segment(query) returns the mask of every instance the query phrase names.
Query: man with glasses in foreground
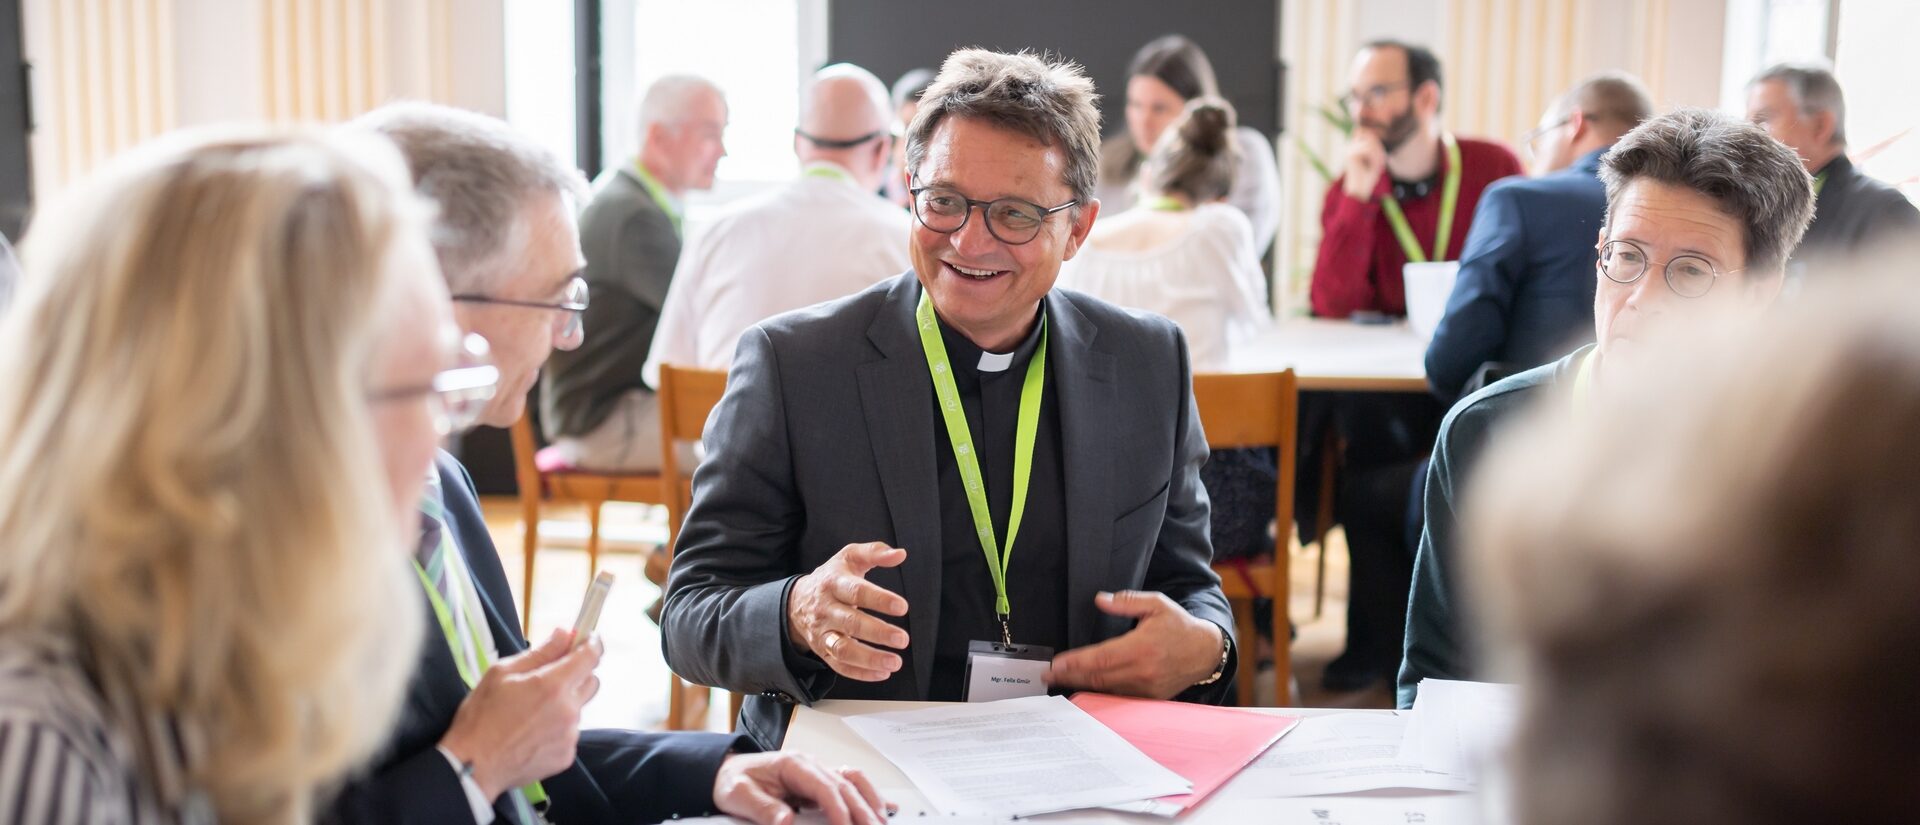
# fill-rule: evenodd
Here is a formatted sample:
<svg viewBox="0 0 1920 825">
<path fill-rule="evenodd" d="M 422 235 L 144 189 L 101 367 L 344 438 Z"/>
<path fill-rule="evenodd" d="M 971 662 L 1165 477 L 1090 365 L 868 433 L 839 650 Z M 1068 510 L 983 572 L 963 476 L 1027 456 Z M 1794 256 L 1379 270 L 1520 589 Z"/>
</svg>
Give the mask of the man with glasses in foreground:
<svg viewBox="0 0 1920 825">
<path fill-rule="evenodd" d="M 1489 381 L 1544 364 L 1591 340 L 1594 250 L 1587 240 L 1605 219 L 1605 190 L 1598 176 L 1602 154 L 1622 135 L 1653 114 L 1651 99 L 1637 78 L 1610 71 L 1587 79 L 1561 97 L 1522 141 L 1537 177 L 1510 177 L 1488 187 L 1481 198 L 1462 252 L 1457 280 L 1425 355 L 1426 376 L 1433 394 L 1449 402 Z M 1484 368 L 1491 378 L 1479 378 Z"/>
<path fill-rule="evenodd" d="M 1590 393 L 1605 392 L 1609 378 L 1663 356 L 1657 343 L 1662 330 L 1716 313 L 1759 313 L 1781 292 L 1787 260 L 1814 215 L 1813 181 L 1796 155 L 1756 126 L 1703 109 L 1684 109 L 1648 121 L 1625 135 L 1603 159 L 1600 174 L 1606 190 L 1607 213 L 1597 241 L 1595 328 L 1597 342 L 1550 364 L 1504 379 L 1464 399 L 1449 412 L 1437 440 L 1425 490 L 1426 512 L 1410 598 L 1405 655 L 1398 681 L 1400 707 L 1411 707 L 1423 678 L 1472 679 L 1476 672 L 1473 640 L 1465 637 L 1474 607 L 1473 594 L 1461 592 L 1454 572 L 1461 553 L 1455 519 L 1464 504 L 1458 499 L 1484 449 L 1512 413 L 1569 381 L 1574 415 Z"/>
<path fill-rule="evenodd" d="M 348 787 L 330 815 L 341 823 L 633 823 L 725 812 L 767 825 L 792 816 L 790 803 L 814 801 L 835 825 L 881 825 L 883 804 L 866 779 L 853 770 L 827 771 L 801 755 L 735 753 L 754 748 L 739 737 L 697 733 L 652 734 L 621 730 L 579 731 L 580 709 L 597 693 L 601 643 L 557 629 L 535 647 L 522 637 L 509 586 L 466 472 L 452 456 L 441 452 L 421 505 L 422 532 L 415 560 L 423 604 L 392 607 L 425 610 L 431 618 L 424 650 L 392 653 L 420 657 L 409 698 L 387 747 L 369 773 Z M 577 348 L 584 334 L 581 317 L 589 304 L 572 201 L 585 184 L 541 147 L 496 120 L 446 107 L 404 103 L 375 111 L 355 123 L 392 139 L 407 158 L 418 190 L 438 204 L 434 243 L 461 328 L 470 333 L 466 365 L 441 374 L 433 386 L 448 431 L 479 423 L 506 427 L 521 417 L 527 392 L 551 351 Z M 492 367 L 480 363 L 490 344 Z"/>
<path fill-rule="evenodd" d="M 664 653 L 676 672 L 693 681 L 749 694 L 740 726 L 765 747 L 782 742 L 792 703 L 825 699 L 978 700 L 1083 688 L 1158 698 L 1218 701 L 1226 695 L 1234 669 L 1230 612 L 1209 564 L 1208 505 L 1197 474 L 1208 452 L 1192 398 L 1185 340 L 1173 323 L 1053 288 L 1062 261 L 1075 254 L 1095 222 L 1099 131 L 1092 84 L 1077 67 L 1019 55 L 965 49 L 949 57 L 908 129 L 907 170 L 917 219 L 908 241 L 913 270 L 848 298 L 762 322 L 741 337 L 724 397 L 710 419 L 690 510 L 675 555 L 662 622 Z"/>
</svg>

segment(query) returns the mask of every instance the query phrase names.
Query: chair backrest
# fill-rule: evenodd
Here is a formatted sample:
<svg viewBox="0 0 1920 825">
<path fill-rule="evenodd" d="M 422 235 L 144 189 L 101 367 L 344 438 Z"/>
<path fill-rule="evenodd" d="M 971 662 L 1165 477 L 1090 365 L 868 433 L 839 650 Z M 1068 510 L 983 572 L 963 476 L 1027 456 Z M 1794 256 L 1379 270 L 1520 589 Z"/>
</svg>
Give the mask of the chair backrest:
<svg viewBox="0 0 1920 825">
<path fill-rule="evenodd" d="M 530 405 L 528 409 L 510 428 L 509 433 L 514 462 L 515 474 L 519 495 L 523 502 L 540 500 L 543 495 L 543 485 L 535 459 L 538 449 Z"/>
<path fill-rule="evenodd" d="M 668 503 L 670 547 L 677 539 L 680 526 L 691 503 L 691 467 L 680 468 L 680 443 L 700 440 L 712 410 L 724 395 L 727 375 L 725 371 L 687 368 L 664 364 L 660 367 L 658 392 L 662 441 L 662 478 Z"/>
<path fill-rule="evenodd" d="M 1291 528 L 1298 422 L 1298 382 L 1293 370 L 1273 373 L 1230 373 L 1196 374 L 1193 379 L 1193 391 L 1208 445 L 1214 449 L 1272 446 L 1278 448 L 1278 497 L 1275 516 L 1282 520 L 1277 526 L 1283 539 Z"/>
</svg>

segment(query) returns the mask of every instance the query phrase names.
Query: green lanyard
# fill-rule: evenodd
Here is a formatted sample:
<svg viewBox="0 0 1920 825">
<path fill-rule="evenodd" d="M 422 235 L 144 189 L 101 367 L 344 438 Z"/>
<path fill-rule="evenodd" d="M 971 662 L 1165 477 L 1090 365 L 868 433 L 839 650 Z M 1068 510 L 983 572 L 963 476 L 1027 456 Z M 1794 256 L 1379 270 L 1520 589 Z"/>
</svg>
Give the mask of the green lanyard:
<svg viewBox="0 0 1920 825">
<path fill-rule="evenodd" d="M 1457 143 L 1451 134 L 1443 132 L 1442 137 L 1448 168 L 1443 187 L 1440 212 L 1432 261 L 1445 261 L 1456 210 L 1462 173 L 1461 155 Z M 1383 197 L 1382 208 L 1408 260 L 1417 263 L 1424 263 L 1430 260 L 1419 246 L 1417 239 L 1396 199 L 1389 193 Z"/>
<path fill-rule="evenodd" d="M 1826 170 L 1814 176 L 1813 185 L 1813 191 L 1817 198 L 1821 192 L 1828 177 Z"/>
<path fill-rule="evenodd" d="M 470 689 L 476 685 L 480 674 L 472 672 L 459 651 L 455 626 L 450 608 L 434 586 L 429 576 L 416 558 L 413 563 L 455 661 L 459 674 Z M 469 631 L 473 638 L 475 652 L 481 671 L 491 666 L 475 618 L 469 616 Z M 520 789 L 530 805 L 541 805 L 547 802 L 548 798 L 541 783 L 536 780 Z M 457 574 L 452 577 L 456 588 L 463 587 Z M 452 548 L 445 548 L 444 552 L 453 552 Z"/>
<path fill-rule="evenodd" d="M 1164 195 L 1147 202 L 1145 206 L 1150 210 L 1154 211 L 1177 212 L 1184 211 L 1188 208 L 1185 204 L 1176 198 Z"/>
<path fill-rule="evenodd" d="M 942 415 L 965 489 L 970 511 L 995 589 L 997 615 L 1002 626 L 1003 643 L 1011 646 L 1010 609 L 1005 576 L 1026 504 L 1043 390 L 1048 334 L 1046 318 L 1042 315 L 1040 343 L 1026 371 L 1017 418 L 1012 505 L 1004 550 L 996 540 L 974 445 L 930 298 L 923 290 L 916 315 L 920 336 Z"/>
<path fill-rule="evenodd" d="M 857 183 L 851 175 L 836 166 L 824 163 L 813 163 L 802 170 L 803 177 L 812 177 L 843 181 L 849 183 Z"/>
<path fill-rule="evenodd" d="M 669 219 L 677 236 L 682 234 L 682 218 L 669 197 L 665 188 L 646 167 L 637 160 L 633 164 L 638 178 L 653 201 Z"/>
</svg>

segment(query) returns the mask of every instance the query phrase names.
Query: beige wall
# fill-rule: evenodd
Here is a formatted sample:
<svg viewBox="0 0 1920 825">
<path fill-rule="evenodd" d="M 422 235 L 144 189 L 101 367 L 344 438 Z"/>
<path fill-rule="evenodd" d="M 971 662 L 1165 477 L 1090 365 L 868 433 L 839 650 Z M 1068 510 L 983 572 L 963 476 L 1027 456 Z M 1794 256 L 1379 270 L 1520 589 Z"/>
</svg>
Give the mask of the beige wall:
<svg viewBox="0 0 1920 825">
<path fill-rule="evenodd" d="M 27 58 L 36 65 L 34 99 L 39 129 L 33 137 L 35 188 L 42 198 L 53 195 L 119 151 L 171 128 L 226 121 L 338 121 L 395 99 L 436 100 L 496 115 L 505 114 L 503 0 L 24 0 Z"/>
<path fill-rule="evenodd" d="M 1298 147 L 1301 142 L 1331 164 L 1340 157 L 1343 138 L 1311 111 L 1345 91 L 1349 61 L 1360 43 L 1383 36 L 1424 43 L 1435 49 L 1442 61 L 1447 92 L 1442 119 L 1455 132 L 1513 143 L 1531 127 L 1551 100 L 1583 76 L 1606 69 L 1621 69 L 1640 75 L 1662 109 L 1678 105 L 1715 106 L 1719 98 L 1726 4 L 1707 0 L 1312 0 L 1282 3 L 1282 57 L 1290 67 L 1285 92 L 1291 132 L 1279 147 L 1285 213 L 1278 241 L 1276 311 L 1305 312 L 1305 294 L 1320 235 L 1319 212 L 1326 185 Z"/>
</svg>

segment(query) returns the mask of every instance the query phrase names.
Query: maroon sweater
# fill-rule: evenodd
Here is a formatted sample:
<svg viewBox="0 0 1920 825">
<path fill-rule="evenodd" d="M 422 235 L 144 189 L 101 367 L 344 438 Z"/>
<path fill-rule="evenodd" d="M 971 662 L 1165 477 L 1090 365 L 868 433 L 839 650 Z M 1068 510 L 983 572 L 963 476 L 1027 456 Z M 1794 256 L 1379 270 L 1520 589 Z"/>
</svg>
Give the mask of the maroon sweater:
<svg viewBox="0 0 1920 825">
<path fill-rule="evenodd" d="M 1361 202 L 1345 195 L 1342 178 L 1335 180 L 1325 195 L 1322 214 L 1323 233 L 1311 282 L 1311 306 L 1315 316 L 1343 318 L 1358 310 L 1373 310 L 1396 316 L 1406 314 L 1402 267 L 1408 260 L 1379 204 L 1391 186 L 1388 174 L 1382 174 L 1372 200 Z M 1501 144 L 1476 139 L 1458 138 L 1463 172 L 1446 259 L 1455 261 L 1463 248 L 1482 191 L 1495 180 L 1523 172 L 1517 157 Z M 1439 175 L 1429 195 L 1401 203 L 1401 208 L 1422 249 L 1431 254 L 1438 222 L 1446 162 L 1443 150 Z"/>
</svg>

